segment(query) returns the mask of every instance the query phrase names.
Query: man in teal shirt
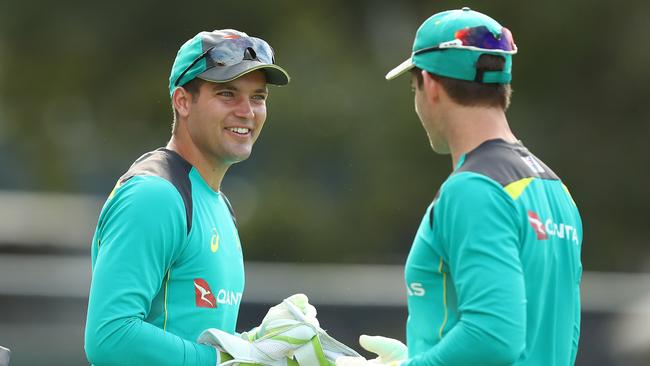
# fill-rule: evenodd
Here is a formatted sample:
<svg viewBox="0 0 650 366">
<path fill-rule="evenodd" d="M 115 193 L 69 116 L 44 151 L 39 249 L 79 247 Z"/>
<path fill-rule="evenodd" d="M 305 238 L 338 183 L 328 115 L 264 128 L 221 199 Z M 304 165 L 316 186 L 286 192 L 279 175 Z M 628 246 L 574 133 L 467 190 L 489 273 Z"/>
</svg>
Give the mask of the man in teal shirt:
<svg viewBox="0 0 650 366">
<path fill-rule="evenodd" d="M 102 209 L 92 244 L 92 279 L 85 336 L 85 351 L 90 362 L 97 365 L 216 365 L 220 360 L 216 347 L 195 341 L 204 330 L 212 328 L 234 334 L 244 283 L 244 272 L 242 250 L 232 209 L 221 189 L 221 182 L 228 168 L 233 164 L 247 159 L 266 119 L 267 84 L 286 85 L 289 81 L 288 73 L 274 63 L 273 49 L 264 41 L 233 29 L 199 33 L 180 47 L 171 71 L 169 88 L 174 114 L 173 136 L 166 146 L 145 154 L 137 160 L 119 180 Z"/>
<path fill-rule="evenodd" d="M 373 362 L 406 366 L 515 365 L 557 366 L 574 364 L 578 345 L 580 322 L 580 297 L 582 226 L 579 212 L 566 187 L 551 169 L 526 149 L 510 130 L 505 114 L 510 101 L 512 56 L 517 50 L 510 31 L 486 15 L 465 8 L 434 14 L 420 26 L 415 37 L 411 57 L 385 75 L 390 80 L 410 70 L 415 99 L 415 108 L 435 152 L 451 155 L 454 170 L 442 185 L 425 214 L 416 235 L 406 263 L 405 276 L 408 298 L 407 347 L 398 341 L 382 337 L 361 336 L 361 345 L 380 356 Z M 338 366 L 360 366 L 370 364 L 363 358 L 342 358 L 337 361 Z"/>
</svg>

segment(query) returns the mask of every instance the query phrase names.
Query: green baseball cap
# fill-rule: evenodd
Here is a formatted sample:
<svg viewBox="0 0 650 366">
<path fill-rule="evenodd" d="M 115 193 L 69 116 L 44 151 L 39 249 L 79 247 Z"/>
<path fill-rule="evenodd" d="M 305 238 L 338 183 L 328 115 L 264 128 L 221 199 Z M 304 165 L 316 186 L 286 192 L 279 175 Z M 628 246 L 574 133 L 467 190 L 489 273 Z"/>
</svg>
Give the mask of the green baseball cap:
<svg viewBox="0 0 650 366">
<path fill-rule="evenodd" d="M 512 57 L 517 51 L 511 32 L 489 16 L 465 7 L 461 9 L 445 11 L 436 14 L 427 19 L 418 29 L 413 44 L 411 57 L 387 73 L 385 78 L 390 81 L 416 66 L 433 74 L 449 78 L 486 83 L 493 83 L 506 84 L 511 82 Z M 479 57 L 484 54 L 499 55 L 505 59 L 504 69 L 500 71 L 477 70 L 476 65 Z"/>
<path fill-rule="evenodd" d="M 181 46 L 178 52 L 171 71 L 169 82 L 170 97 L 177 86 L 181 86 L 196 78 L 218 83 L 231 81 L 254 70 L 261 70 L 266 74 L 267 83 L 275 85 L 285 85 L 289 83 L 290 77 L 286 71 L 275 63 L 273 50 L 267 42 L 259 38 L 248 36 L 246 33 L 231 29 L 224 29 L 210 32 L 204 31 L 199 33 Z"/>
</svg>

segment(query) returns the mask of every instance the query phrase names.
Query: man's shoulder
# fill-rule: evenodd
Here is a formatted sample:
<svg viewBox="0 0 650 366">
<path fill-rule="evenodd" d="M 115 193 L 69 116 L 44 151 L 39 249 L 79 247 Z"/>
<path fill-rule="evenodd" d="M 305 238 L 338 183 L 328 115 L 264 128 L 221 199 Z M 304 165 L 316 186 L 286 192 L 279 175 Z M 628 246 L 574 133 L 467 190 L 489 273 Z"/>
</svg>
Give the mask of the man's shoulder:
<svg viewBox="0 0 650 366">
<path fill-rule="evenodd" d="M 188 175 L 192 167 L 191 164 L 184 159 L 176 152 L 163 148 L 145 153 L 134 162 L 127 171 L 120 179 L 121 182 L 124 182 L 135 176 L 158 176 L 170 182 L 175 186 L 181 185 L 189 181 Z"/>
<path fill-rule="evenodd" d="M 557 175 L 545 164 L 520 143 L 508 143 L 502 140 L 499 139 L 486 141 L 473 150 L 466 154 L 462 165 L 454 171 L 451 178 L 464 172 L 470 172 L 482 175 L 498 183 L 502 186 L 506 186 L 514 182 L 528 178 L 535 178 L 555 180 L 559 179 Z"/>
<path fill-rule="evenodd" d="M 191 229 L 193 205 L 191 183 L 189 175 L 192 165 L 176 152 L 163 148 L 146 153 L 136 160 L 127 171 L 118 181 L 114 193 L 120 193 L 122 200 L 147 200 L 157 203 L 152 206 L 164 205 L 181 199 L 184 207 L 188 231 Z M 114 195 L 112 192 L 110 199 Z"/>
<path fill-rule="evenodd" d="M 455 201 L 472 201 L 478 197 L 495 192 L 503 191 L 503 186 L 491 177 L 481 173 L 469 170 L 459 171 L 457 170 L 448 177 L 442 185 L 439 194 L 439 198 L 445 197 L 445 202 L 451 199 Z"/>
</svg>

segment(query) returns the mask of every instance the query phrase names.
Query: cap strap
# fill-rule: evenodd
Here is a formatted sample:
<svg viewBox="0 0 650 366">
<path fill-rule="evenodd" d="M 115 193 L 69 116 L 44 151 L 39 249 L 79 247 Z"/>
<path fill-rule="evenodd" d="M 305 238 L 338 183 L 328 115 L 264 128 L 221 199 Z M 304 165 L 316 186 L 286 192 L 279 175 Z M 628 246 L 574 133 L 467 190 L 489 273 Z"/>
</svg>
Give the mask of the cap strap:
<svg viewBox="0 0 650 366">
<path fill-rule="evenodd" d="M 487 69 L 485 68 L 477 68 L 476 73 L 474 80 L 474 82 L 482 83 L 483 81 L 484 74 Z"/>
</svg>

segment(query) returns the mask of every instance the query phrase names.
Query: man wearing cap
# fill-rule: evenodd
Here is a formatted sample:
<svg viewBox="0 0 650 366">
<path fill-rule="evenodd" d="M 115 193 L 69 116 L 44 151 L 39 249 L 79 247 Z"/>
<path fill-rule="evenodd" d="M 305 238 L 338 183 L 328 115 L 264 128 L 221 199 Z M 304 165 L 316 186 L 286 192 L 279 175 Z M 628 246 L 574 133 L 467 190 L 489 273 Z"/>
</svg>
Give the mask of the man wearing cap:
<svg viewBox="0 0 650 366">
<path fill-rule="evenodd" d="M 509 103 L 512 56 L 517 50 L 510 32 L 490 17 L 466 8 L 434 14 L 422 24 L 416 33 L 411 57 L 386 75 L 388 80 L 410 71 L 416 110 L 435 152 L 451 155 L 453 171 L 438 191 L 423 217 L 406 262 L 405 273 L 409 314 L 406 326 L 407 346 L 396 340 L 383 337 L 360 336 L 362 347 L 380 355 L 373 363 L 408 366 L 469 365 L 574 365 L 577 350 L 580 324 L 579 286 L 582 269 L 580 257 L 582 238 L 581 218 L 567 188 L 551 169 L 526 149 L 510 130 L 505 114 Z M 371 362 L 358 358 L 340 358 L 337 366 L 362 366 Z"/>
<path fill-rule="evenodd" d="M 180 47 L 171 71 L 169 89 L 174 115 L 173 133 L 168 144 L 137 159 L 118 181 L 102 209 L 92 243 L 92 274 L 85 339 L 85 348 L 88 359 L 97 365 L 216 365 L 221 359 L 214 346 L 196 343 L 199 334 L 210 327 L 234 334 L 244 283 L 244 272 L 242 252 L 232 208 L 220 188 L 223 177 L 230 166 L 248 158 L 266 120 L 267 84 L 286 85 L 289 81 L 288 73 L 275 64 L 272 48 L 263 40 L 238 31 L 226 29 L 198 34 Z"/>
</svg>

